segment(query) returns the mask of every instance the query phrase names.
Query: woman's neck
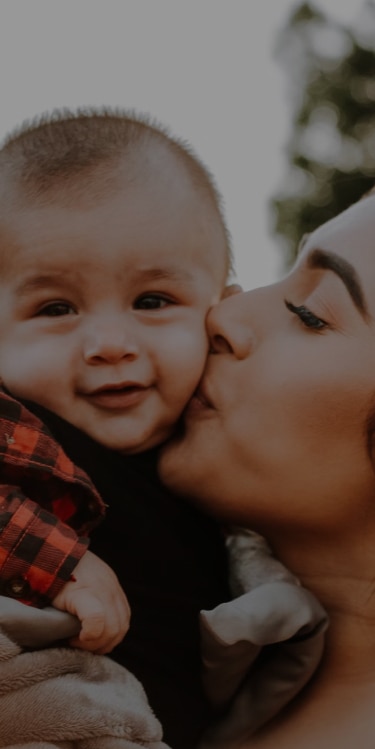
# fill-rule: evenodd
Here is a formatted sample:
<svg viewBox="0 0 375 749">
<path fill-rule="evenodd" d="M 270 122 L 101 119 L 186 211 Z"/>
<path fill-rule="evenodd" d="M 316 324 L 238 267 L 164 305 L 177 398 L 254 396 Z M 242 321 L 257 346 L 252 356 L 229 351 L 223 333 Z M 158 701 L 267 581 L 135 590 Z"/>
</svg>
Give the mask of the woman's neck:
<svg viewBox="0 0 375 749">
<path fill-rule="evenodd" d="M 346 539 L 326 539 L 325 543 L 314 543 L 314 539 L 299 539 L 299 543 L 293 544 L 293 540 L 271 543 L 276 556 L 301 580 L 302 584 L 314 594 L 329 614 L 330 623 L 326 636 L 327 640 L 326 654 L 323 667 L 334 678 L 335 673 L 339 679 L 350 678 L 367 674 L 370 679 L 375 678 L 375 544 L 369 533 L 368 540 L 363 532 L 360 539 L 349 533 Z"/>
<path fill-rule="evenodd" d="M 314 749 L 318 746 L 322 749 L 340 748 L 349 749 L 359 746 L 363 749 L 373 749 L 375 726 L 375 563 L 374 523 L 370 522 L 367 527 L 341 529 L 330 536 L 285 532 L 276 529 L 274 535 L 265 533 L 276 556 L 300 579 L 302 584 L 314 594 L 327 611 L 330 622 L 326 635 L 325 651 L 319 668 L 311 681 L 281 714 L 243 745 L 242 749 Z"/>
<path fill-rule="evenodd" d="M 310 682 L 288 706 L 266 726 L 239 747 L 231 749 L 276 749 L 333 749 L 353 749 L 358 746 L 362 749 L 373 749 L 375 730 L 375 659 L 374 626 L 366 617 L 344 611 L 330 612 L 331 624 L 327 632 L 326 649 L 321 663 L 315 675 Z"/>
</svg>

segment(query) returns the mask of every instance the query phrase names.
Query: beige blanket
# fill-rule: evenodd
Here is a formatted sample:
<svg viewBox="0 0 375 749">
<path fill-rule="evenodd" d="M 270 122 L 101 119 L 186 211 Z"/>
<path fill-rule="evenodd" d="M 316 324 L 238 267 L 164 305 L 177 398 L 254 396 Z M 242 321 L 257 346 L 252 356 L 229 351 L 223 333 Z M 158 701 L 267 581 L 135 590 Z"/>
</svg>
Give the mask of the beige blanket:
<svg viewBox="0 0 375 749">
<path fill-rule="evenodd" d="M 26 650 L 26 646 L 33 648 L 72 634 L 78 629 L 75 618 L 52 609 L 40 610 L 25 606 L 11 599 L 0 597 L 0 747 L 15 749 L 138 749 L 143 746 L 149 749 L 169 749 L 162 741 L 162 730 L 160 724 L 150 709 L 142 686 L 132 674 L 108 658 L 66 647 L 48 647 L 41 650 Z"/>
</svg>

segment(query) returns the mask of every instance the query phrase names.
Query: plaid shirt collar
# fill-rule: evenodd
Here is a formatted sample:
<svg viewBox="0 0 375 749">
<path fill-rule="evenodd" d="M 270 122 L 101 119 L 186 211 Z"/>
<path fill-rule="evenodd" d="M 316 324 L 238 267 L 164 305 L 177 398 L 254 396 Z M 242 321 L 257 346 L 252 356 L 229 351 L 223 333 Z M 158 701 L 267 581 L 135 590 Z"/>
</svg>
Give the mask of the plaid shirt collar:
<svg viewBox="0 0 375 749">
<path fill-rule="evenodd" d="M 104 515 L 105 505 L 87 474 L 70 460 L 44 424 L 33 414 L 19 402 L 0 388 L 0 468 L 2 472 L 8 467 L 12 469 L 20 469 L 32 475 L 43 473 L 71 485 L 78 486 L 89 494 L 89 502 L 94 514 Z"/>
</svg>

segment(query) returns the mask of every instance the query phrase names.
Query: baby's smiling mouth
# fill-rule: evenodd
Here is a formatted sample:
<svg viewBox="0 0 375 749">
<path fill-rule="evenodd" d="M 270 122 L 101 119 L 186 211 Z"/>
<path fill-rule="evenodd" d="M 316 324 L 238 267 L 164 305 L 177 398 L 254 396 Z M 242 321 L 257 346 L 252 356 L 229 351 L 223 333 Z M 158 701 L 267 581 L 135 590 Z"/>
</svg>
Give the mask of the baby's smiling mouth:
<svg viewBox="0 0 375 749">
<path fill-rule="evenodd" d="M 102 408 L 115 409 L 129 408 L 138 404 L 143 400 L 149 389 L 149 387 L 140 383 L 132 382 L 124 382 L 122 383 L 112 383 L 106 384 L 86 394 L 86 398 L 95 405 Z"/>
</svg>

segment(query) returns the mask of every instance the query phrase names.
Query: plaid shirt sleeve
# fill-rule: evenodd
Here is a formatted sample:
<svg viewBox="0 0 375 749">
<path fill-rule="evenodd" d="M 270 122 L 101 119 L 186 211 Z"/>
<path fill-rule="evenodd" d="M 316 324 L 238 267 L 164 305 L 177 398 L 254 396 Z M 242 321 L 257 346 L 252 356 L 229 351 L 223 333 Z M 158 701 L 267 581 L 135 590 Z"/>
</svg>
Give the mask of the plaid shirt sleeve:
<svg viewBox="0 0 375 749">
<path fill-rule="evenodd" d="M 57 516 L 47 511 L 23 495 L 19 488 L 2 485 L 0 489 L 0 592 L 4 595 L 14 597 L 24 602 L 38 606 L 44 606 L 52 600 L 71 577 L 74 569 L 87 548 L 89 540 L 85 537 L 79 537 L 74 530 L 59 520 Z"/>
<path fill-rule="evenodd" d="M 62 588 L 71 578 L 75 567 L 87 549 L 88 543 L 87 535 L 100 520 L 104 513 L 104 504 L 87 475 L 72 463 L 41 421 L 14 399 L 0 390 L 0 594 L 13 597 L 23 602 L 41 607 L 51 602 Z"/>
</svg>

